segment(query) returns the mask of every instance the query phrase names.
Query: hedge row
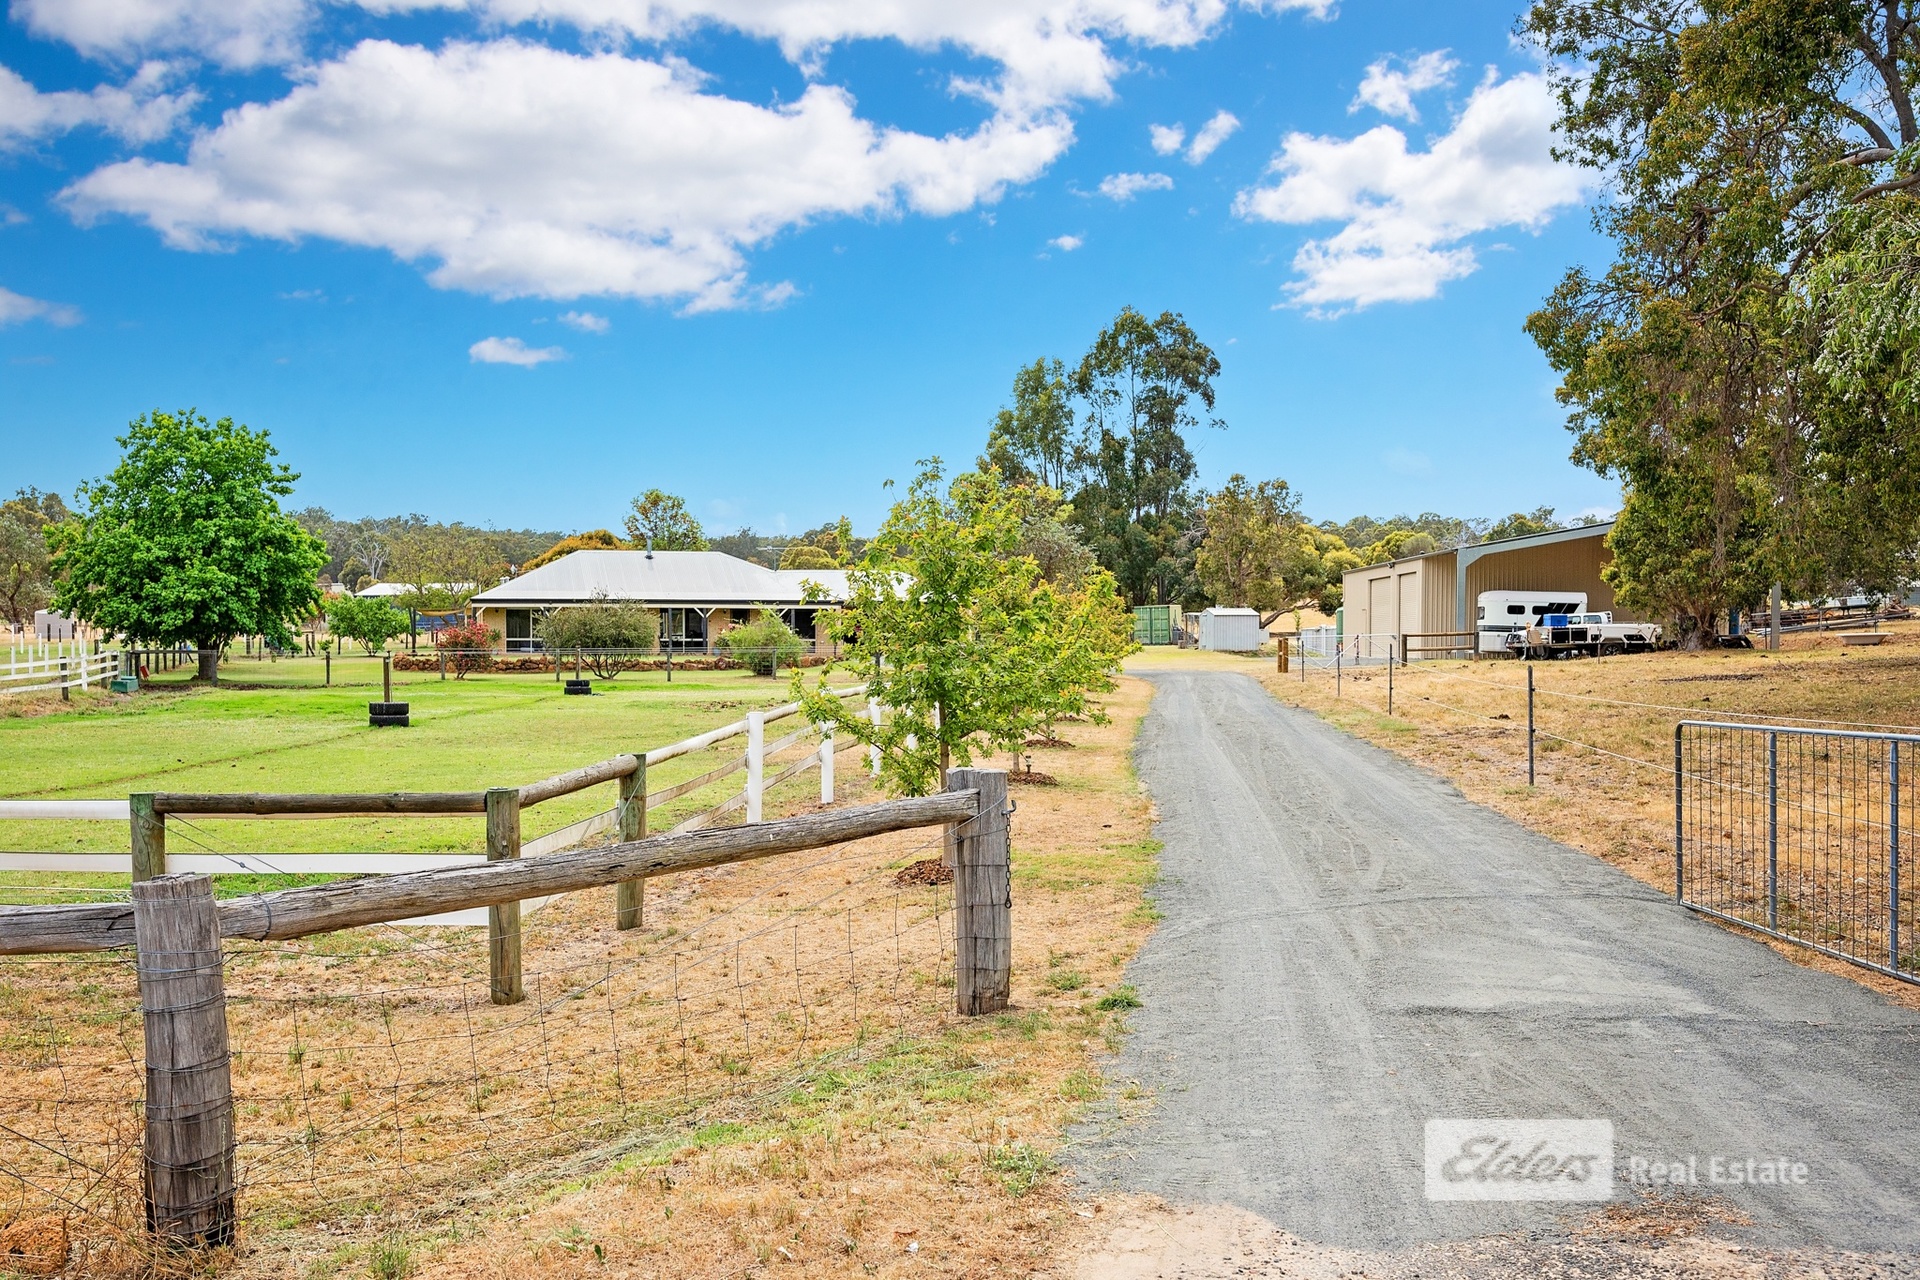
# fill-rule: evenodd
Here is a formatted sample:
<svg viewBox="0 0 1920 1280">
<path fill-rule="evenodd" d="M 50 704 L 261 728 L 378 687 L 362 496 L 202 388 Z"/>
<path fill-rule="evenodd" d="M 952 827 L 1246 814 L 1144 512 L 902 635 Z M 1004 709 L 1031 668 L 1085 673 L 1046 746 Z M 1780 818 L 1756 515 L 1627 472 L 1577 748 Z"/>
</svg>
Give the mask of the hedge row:
<svg viewBox="0 0 1920 1280">
<path fill-rule="evenodd" d="M 463 655 L 469 671 L 516 673 L 552 673 L 555 668 L 555 654 L 490 655 Z M 677 670 L 692 671 L 746 669 L 747 663 L 720 655 L 675 656 L 671 665 Z M 439 654 L 421 653 L 417 654 L 395 654 L 392 667 L 397 671 L 426 672 L 440 670 Z M 665 656 L 617 659 L 619 671 L 660 671 L 667 667 Z M 815 655 L 804 655 L 797 660 L 797 665 L 809 667 L 824 665 L 829 659 Z M 570 656 L 560 655 L 563 670 L 571 671 L 573 664 Z M 449 671 L 454 660 L 449 656 Z"/>
</svg>

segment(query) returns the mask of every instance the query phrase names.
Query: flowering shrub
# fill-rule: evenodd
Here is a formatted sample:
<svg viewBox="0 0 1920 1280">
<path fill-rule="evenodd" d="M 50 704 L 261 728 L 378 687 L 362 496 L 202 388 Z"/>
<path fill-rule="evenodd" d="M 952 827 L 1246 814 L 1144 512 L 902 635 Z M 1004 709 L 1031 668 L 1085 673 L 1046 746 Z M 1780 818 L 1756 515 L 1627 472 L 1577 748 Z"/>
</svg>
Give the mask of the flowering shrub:
<svg viewBox="0 0 1920 1280">
<path fill-rule="evenodd" d="M 500 637 L 498 632 L 475 620 L 441 628 L 435 635 L 434 642 L 456 679 L 463 679 L 469 672 L 494 669 L 495 663 L 492 647 Z"/>
</svg>

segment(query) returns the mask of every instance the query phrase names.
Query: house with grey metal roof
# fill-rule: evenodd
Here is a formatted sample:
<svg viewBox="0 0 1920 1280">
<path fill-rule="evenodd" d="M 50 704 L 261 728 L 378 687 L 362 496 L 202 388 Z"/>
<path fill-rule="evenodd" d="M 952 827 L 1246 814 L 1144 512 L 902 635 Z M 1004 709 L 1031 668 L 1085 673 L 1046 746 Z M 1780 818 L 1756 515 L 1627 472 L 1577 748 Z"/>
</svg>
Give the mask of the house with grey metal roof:
<svg viewBox="0 0 1920 1280">
<path fill-rule="evenodd" d="M 506 651 L 532 652 L 542 647 L 533 627 L 539 617 L 555 609 L 587 604 L 598 598 L 645 604 L 659 610 L 661 645 L 675 651 L 710 651 L 714 638 L 728 627 L 749 621 L 755 612 L 776 612 L 806 640 L 814 636 L 818 612 L 843 602 L 847 594 L 846 570 L 774 570 L 721 552 L 618 550 L 579 550 L 473 596 L 469 604 L 479 621 L 500 633 Z"/>
</svg>

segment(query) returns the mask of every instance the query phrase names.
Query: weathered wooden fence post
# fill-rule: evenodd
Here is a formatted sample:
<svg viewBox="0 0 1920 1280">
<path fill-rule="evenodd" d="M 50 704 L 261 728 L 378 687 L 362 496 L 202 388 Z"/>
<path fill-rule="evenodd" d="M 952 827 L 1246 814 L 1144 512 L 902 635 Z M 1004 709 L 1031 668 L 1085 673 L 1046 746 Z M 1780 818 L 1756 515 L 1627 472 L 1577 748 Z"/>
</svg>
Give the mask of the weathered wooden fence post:
<svg viewBox="0 0 1920 1280">
<path fill-rule="evenodd" d="M 947 791 L 979 790 L 975 818 L 950 830 L 954 864 L 956 1009 L 960 1014 L 970 1016 L 1003 1011 L 1009 1002 L 1011 969 L 1011 881 L 1007 776 L 1006 771 L 965 768 L 948 772 Z"/>
<path fill-rule="evenodd" d="M 520 903 L 515 901 L 489 907 L 489 939 L 490 995 L 493 1003 L 502 1005 L 518 1003 L 524 998 L 522 963 Z M 487 855 L 489 861 L 521 857 L 520 794 L 518 788 L 494 788 L 487 791 L 485 796 Z"/>
<path fill-rule="evenodd" d="M 746 778 L 745 783 L 745 823 L 756 824 L 762 821 L 762 807 L 764 783 L 764 727 L 765 719 L 764 712 L 754 711 L 747 714 Z"/>
<path fill-rule="evenodd" d="M 161 875 L 132 885 L 139 990 L 143 1014 L 146 1070 L 144 1153 L 147 1227 L 165 1244 L 199 1248 L 231 1244 L 235 1230 L 234 1123 L 220 937 L 211 877 L 204 875 Z"/>
<path fill-rule="evenodd" d="M 129 796 L 132 877 L 136 883 L 167 873 L 165 817 L 154 810 L 154 795 L 150 793 L 136 793 Z"/>
<path fill-rule="evenodd" d="M 617 828 L 619 841 L 623 843 L 645 839 L 647 832 L 646 806 L 647 802 L 646 755 L 636 751 L 636 767 L 633 773 L 622 777 L 618 782 Z M 644 927 L 645 878 L 618 882 L 616 886 L 616 927 L 620 930 L 630 930 Z"/>
</svg>

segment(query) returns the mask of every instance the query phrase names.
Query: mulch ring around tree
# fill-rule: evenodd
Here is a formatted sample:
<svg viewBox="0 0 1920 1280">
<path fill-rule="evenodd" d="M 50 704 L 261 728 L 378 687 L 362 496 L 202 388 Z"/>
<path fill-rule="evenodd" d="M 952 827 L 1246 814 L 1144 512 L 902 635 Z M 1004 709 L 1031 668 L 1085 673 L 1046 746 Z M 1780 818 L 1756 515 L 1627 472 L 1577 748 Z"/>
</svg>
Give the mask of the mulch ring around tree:
<svg viewBox="0 0 1920 1280">
<path fill-rule="evenodd" d="M 1009 783 L 1045 786 L 1058 785 L 1057 780 L 1053 775 L 1028 768 L 1008 772 L 1007 777 Z"/>
<path fill-rule="evenodd" d="M 1029 749 L 1041 748 L 1046 749 L 1073 749 L 1075 744 L 1060 738 L 1049 736 L 1037 736 L 1026 739 L 1022 746 Z"/>
<path fill-rule="evenodd" d="M 917 861 L 902 868 L 894 875 L 894 882 L 900 886 L 927 886 L 953 883 L 954 871 L 939 857 Z"/>
</svg>

